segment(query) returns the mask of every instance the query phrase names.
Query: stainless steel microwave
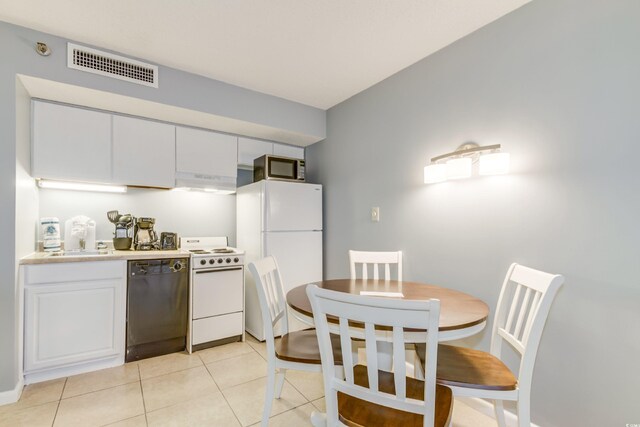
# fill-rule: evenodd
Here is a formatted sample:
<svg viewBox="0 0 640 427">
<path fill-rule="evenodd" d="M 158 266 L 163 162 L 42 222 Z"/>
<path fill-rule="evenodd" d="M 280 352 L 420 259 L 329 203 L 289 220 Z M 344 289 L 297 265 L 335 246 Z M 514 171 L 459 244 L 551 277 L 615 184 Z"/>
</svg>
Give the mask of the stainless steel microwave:
<svg viewBox="0 0 640 427">
<path fill-rule="evenodd" d="M 255 182 L 265 179 L 274 179 L 289 180 L 301 182 L 305 182 L 305 160 L 269 155 L 264 156 L 254 159 L 253 180 Z"/>
</svg>

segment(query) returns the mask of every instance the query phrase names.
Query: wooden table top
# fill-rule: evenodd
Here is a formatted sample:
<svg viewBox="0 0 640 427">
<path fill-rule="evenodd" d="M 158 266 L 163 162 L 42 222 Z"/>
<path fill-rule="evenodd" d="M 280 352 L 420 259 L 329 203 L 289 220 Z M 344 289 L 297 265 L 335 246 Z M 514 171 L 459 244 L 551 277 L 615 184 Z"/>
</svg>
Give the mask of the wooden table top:
<svg viewBox="0 0 640 427">
<path fill-rule="evenodd" d="M 313 317 L 311 305 L 306 293 L 306 287 L 311 284 L 326 289 L 354 294 L 359 294 L 362 290 L 371 291 L 399 292 L 404 295 L 403 299 L 412 300 L 439 299 L 441 304 L 439 331 L 447 331 L 468 328 L 486 321 L 489 313 L 489 308 L 486 303 L 477 298 L 462 292 L 433 285 L 405 281 L 401 282 L 396 281 L 349 279 L 335 279 L 315 282 L 299 286 L 289 291 L 286 296 L 287 302 L 293 309 L 306 316 Z"/>
</svg>

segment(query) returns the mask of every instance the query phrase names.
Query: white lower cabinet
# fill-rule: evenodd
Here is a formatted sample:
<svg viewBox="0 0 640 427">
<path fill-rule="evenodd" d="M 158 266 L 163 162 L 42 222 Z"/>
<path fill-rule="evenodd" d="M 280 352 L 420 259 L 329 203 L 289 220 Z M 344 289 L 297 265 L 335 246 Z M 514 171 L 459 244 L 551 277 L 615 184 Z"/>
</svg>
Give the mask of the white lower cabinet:
<svg viewBox="0 0 640 427">
<path fill-rule="evenodd" d="M 126 261 L 99 261 L 93 262 L 56 263 L 23 266 L 24 295 L 24 370 L 26 383 L 36 382 L 118 365 L 124 363 L 126 300 Z"/>
</svg>

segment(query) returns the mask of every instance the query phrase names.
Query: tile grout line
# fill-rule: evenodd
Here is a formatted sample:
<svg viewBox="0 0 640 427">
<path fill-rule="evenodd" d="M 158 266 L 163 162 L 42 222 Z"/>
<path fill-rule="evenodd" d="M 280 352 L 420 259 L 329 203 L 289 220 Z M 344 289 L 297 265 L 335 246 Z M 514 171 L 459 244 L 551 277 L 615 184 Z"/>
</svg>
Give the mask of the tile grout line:
<svg viewBox="0 0 640 427">
<path fill-rule="evenodd" d="M 57 403 L 56 411 L 53 418 L 52 423 L 52 427 L 55 423 L 58 413 L 64 393 L 68 379 L 68 377 L 66 377 L 64 382 L 63 387 L 61 392 L 60 397 L 58 400 L 58 405 Z"/>
<path fill-rule="evenodd" d="M 145 423 L 148 427 L 148 421 L 147 414 L 146 405 L 144 397 L 144 390 L 142 386 L 142 381 L 140 369 L 140 365 L 138 362 L 137 367 L 138 371 L 139 383 L 142 399 L 144 416 L 145 418 Z"/>
<path fill-rule="evenodd" d="M 219 392 L 225 401 L 225 402 L 233 414 L 238 423 L 241 427 L 243 426 L 242 422 L 239 419 L 235 411 L 227 399 L 222 390 L 213 377 L 206 364 L 203 362 L 205 368 L 207 372 L 218 389 Z"/>
<path fill-rule="evenodd" d="M 287 380 L 285 375 L 285 381 L 296 391 L 302 396 L 305 402 L 299 405 L 294 406 L 280 413 L 270 415 L 270 419 L 276 416 L 281 415 L 305 405 L 311 403 L 314 408 L 315 408 L 311 400 L 310 400 L 297 388 L 291 382 Z M 268 375 L 265 375 L 226 388 L 228 389 L 237 387 L 265 377 Z M 222 389 L 218 387 L 225 400 L 229 406 L 237 419 L 236 413 L 233 408 L 229 403 Z M 257 349 L 247 342 L 247 345 L 264 360 L 268 362 L 264 357 Z M 245 353 L 219 360 L 226 360 L 245 355 L 251 353 Z M 203 362 L 207 371 L 214 381 L 215 382 L 211 373 L 208 368 L 206 363 Z M 249 427 L 250 427 L 256 424 L 250 424 Z M 238 418 L 238 420 L 242 426 L 242 424 Z M 260 425 L 260 422 L 256 423 Z M 216 361 L 211 363 L 218 362 Z M 325 396 L 323 395 L 321 398 Z"/>
</svg>

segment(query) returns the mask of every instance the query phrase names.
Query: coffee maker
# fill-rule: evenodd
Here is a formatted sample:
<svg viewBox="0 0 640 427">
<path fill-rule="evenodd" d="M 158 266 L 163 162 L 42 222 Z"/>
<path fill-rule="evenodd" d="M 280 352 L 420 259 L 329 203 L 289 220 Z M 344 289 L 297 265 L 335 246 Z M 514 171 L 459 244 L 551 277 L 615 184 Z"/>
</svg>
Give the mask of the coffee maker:
<svg viewBox="0 0 640 427">
<path fill-rule="evenodd" d="M 156 218 L 146 217 L 135 218 L 134 233 L 134 250 L 156 250 L 160 249 L 160 245 L 157 234 L 154 229 L 155 219 Z"/>
</svg>

